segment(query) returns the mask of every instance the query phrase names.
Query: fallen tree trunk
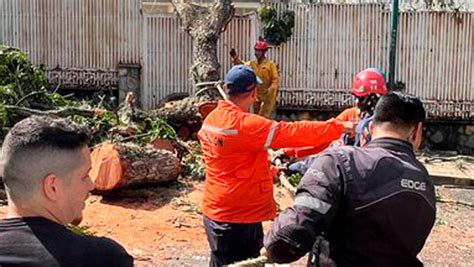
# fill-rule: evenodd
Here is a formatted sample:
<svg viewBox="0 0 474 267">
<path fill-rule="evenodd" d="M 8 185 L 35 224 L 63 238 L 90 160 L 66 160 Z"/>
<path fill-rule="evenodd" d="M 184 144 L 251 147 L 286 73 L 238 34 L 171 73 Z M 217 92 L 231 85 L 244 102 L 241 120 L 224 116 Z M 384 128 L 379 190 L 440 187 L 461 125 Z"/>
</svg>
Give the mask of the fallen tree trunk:
<svg viewBox="0 0 474 267">
<path fill-rule="evenodd" d="M 205 98 L 195 97 L 188 97 L 181 100 L 167 102 L 160 108 L 153 111 L 153 115 L 160 117 L 167 121 L 175 130 L 180 138 L 185 140 L 189 138 L 193 138 L 196 132 L 201 128 L 201 124 L 204 118 L 217 106 L 217 102 L 212 102 Z"/>
<path fill-rule="evenodd" d="M 201 121 L 202 118 L 198 112 L 200 103 L 204 102 L 205 100 L 195 97 L 188 97 L 181 100 L 173 101 L 168 102 L 164 104 L 164 106 L 154 111 L 153 110 L 154 115 L 162 118 L 167 121 L 178 123 L 182 123 L 192 121 Z"/>
<path fill-rule="evenodd" d="M 92 161 L 92 167 L 90 175 L 96 187 L 96 191 L 101 192 L 124 188 L 139 185 L 157 183 L 162 183 L 176 180 L 181 171 L 181 165 L 180 161 L 173 153 L 166 150 L 158 150 L 151 147 L 141 147 L 137 145 L 129 143 L 119 143 L 113 144 L 109 143 L 105 143 L 94 149 L 91 155 Z"/>
</svg>

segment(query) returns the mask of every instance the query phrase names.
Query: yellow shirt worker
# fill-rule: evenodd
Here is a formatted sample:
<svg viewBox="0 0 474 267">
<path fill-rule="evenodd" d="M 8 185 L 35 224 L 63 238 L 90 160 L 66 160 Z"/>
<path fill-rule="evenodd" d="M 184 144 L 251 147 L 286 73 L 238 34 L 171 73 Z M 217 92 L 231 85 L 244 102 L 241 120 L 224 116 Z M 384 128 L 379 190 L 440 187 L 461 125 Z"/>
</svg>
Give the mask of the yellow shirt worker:
<svg viewBox="0 0 474 267">
<path fill-rule="evenodd" d="M 278 89 L 280 84 L 280 79 L 277 68 L 274 62 L 265 56 L 268 49 L 268 45 L 265 41 L 260 41 L 255 44 L 254 48 L 256 60 L 252 60 L 248 62 L 244 62 L 239 58 L 234 49 L 233 48 L 230 52 L 234 65 L 241 64 L 246 64 L 252 68 L 257 76 L 261 79 L 263 83 L 257 87 L 257 100 L 254 106 L 254 112 L 269 119 L 275 107 Z"/>
</svg>

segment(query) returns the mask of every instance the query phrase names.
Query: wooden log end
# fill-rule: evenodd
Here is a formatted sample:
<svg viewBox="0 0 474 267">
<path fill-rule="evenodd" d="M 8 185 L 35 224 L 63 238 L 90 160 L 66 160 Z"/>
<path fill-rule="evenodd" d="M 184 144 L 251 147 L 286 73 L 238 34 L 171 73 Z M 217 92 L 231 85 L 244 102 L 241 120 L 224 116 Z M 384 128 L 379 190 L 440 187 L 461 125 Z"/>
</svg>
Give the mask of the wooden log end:
<svg viewBox="0 0 474 267">
<path fill-rule="evenodd" d="M 122 162 L 119 153 L 113 144 L 103 144 L 92 151 L 91 155 L 92 163 L 92 168 L 89 174 L 91 178 L 95 185 L 95 190 L 100 191 L 105 191 L 114 189 L 118 187 L 122 180 L 124 166 L 122 166 Z"/>
</svg>

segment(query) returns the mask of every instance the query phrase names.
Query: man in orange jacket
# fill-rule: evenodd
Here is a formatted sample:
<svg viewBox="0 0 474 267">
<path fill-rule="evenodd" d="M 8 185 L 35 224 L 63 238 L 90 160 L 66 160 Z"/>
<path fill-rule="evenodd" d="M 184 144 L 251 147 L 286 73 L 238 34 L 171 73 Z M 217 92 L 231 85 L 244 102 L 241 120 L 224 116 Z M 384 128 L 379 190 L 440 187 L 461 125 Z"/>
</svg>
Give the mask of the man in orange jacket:
<svg viewBox="0 0 474 267">
<path fill-rule="evenodd" d="M 204 215 L 204 223 L 211 250 L 211 266 L 218 266 L 258 256 L 263 243 L 262 221 L 274 219 L 276 212 L 276 204 L 273 198 L 273 178 L 270 171 L 268 148 L 276 149 L 286 147 L 301 147 L 315 145 L 339 138 L 345 132 L 354 131 L 352 122 L 342 122 L 335 120 L 320 122 L 303 121 L 290 123 L 273 121 L 249 112 L 257 97 L 257 86 L 261 81 L 250 67 L 243 65 L 236 65 L 228 73 L 225 80 L 229 100 L 219 102 L 217 107 L 206 118 L 198 135 L 203 151 L 206 168 L 206 178 L 204 190 L 202 208 Z"/>
</svg>

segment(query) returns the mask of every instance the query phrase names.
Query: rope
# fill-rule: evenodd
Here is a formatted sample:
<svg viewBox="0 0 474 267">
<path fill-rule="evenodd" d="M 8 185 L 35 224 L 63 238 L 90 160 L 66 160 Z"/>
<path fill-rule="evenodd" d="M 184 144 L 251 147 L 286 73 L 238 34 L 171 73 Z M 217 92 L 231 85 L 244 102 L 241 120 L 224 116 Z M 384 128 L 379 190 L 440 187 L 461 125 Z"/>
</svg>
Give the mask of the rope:
<svg viewBox="0 0 474 267">
<path fill-rule="evenodd" d="M 265 256 L 260 256 L 260 257 L 252 259 L 250 259 L 238 262 L 228 265 L 226 266 L 231 267 L 255 267 L 264 266 L 266 262 L 267 264 L 268 262 L 268 258 Z"/>
</svg>

